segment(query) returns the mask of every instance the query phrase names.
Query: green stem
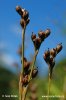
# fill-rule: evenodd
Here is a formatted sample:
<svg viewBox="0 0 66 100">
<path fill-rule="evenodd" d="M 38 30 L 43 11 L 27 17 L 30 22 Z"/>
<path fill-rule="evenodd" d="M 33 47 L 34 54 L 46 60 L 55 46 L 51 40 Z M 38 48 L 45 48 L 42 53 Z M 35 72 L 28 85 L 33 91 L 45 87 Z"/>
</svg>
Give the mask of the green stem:
<svg viewBox="0 0 66 100">
<path fill-rule="evenodd" d="M 22 67 L 20 75 L 19 86 L 19 100 L 22 100 L 22 91 L 23 93 L 22 89 L 23 91 L 22 80 L 24 69 L 24 46 L 25 36 L 25 32 L 26 28 L 23 28 L 22 31 Z"/>
<path fill-rule="evenodd" d="M 31 71 L 29 77 L 29 82 L 31 79 L 32 73 L 34 66 L 36 59 L 38 52 L 38 50 L 36 50 L 35 53 L 33 60 L 31 67 Z"/>
<path fill-rule="evenodd" d="M 25 36 L 25 29 L 27 28 L 23 28 L 22 31 L 22 68 L 21 72 L 23 75 L 24 69 L 24 48 Z"/>
<path fill-rule="evenodd" d="M 50 91 L 51 83 L 50 72 L 50 66 L 49 69 L 49 77 L 48 88 L 48 96 L 50 95 Z M 47 100 L 49 100 L 49 96 L 48 98 L 47 96 Z"/>
</svg>

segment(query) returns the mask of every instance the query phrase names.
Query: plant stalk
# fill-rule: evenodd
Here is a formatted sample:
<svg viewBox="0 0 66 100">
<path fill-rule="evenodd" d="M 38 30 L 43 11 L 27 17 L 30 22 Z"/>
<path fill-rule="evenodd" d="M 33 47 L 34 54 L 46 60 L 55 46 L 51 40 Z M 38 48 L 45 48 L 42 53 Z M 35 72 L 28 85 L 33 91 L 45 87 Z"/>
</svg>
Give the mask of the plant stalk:
<svg viewBox="0 0 66 100">
<path fill-rule="evenodd" d="M 49 80 L 48 85 L 48 95 L 47 100 L 49 100 L 50 91 L 51 83 L 51 78 L 50 74 L 51 76 L 50 67 L 49 65 L 49 73 L 48 82 Z"/>
<path fill-rule="evenodd" d="M 19 100 L 22 100 L 22 91 L 23 93 L 22 89 L 23 91 L 22 81 L 24 69 L 24 47 L 25 37 L 25 33 L 26 27 L 22 29 L 22 67 L 20 75 L 19 86 Z"/>
</svg>

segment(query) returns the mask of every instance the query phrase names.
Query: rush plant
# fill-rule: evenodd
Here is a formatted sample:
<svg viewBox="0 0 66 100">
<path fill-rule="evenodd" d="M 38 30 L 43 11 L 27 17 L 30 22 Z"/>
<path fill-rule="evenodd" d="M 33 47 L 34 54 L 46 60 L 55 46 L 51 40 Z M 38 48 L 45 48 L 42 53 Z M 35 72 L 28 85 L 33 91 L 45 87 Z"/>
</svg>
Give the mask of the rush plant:
<svg viewBox="0 0 66 100">
<path fill-rule="evenodd" d="M 19 100 L 26 100 L 26 96 L 29 84 L 32 79 L 36 77 L 38 73 L 38 69 L 35 67 L 33 66 L 35 66 L 36 58 L 39 52 L 40 47 L 44 40 L 49 36 L 51 32 L 50 29 L 46 29 L 45 31 L 40 30 L 38 33 L 38 36 L 32 32 L 31 38 L 34 45 L 34 49 L 35 51 L 33 59 L 31 62 L 28 62 L 27 58 L 25 57 L 24 56 L 24 48 L 25 38 L 26 32 L 26 28 L 30 21 L 29 14 L 29 12 L 28 11 L 20 7 L 21 6 L 16 6 L 16 10 L 21 17 L 20 24 L 22 28 L 22 45 L 20 51 L 19 50 L 21 57 L 21 63 L 22 65 L 20 73 L 19 84 Z M 61 51 L 62 47 L 62 46 L 60 43 L 57 47 L 47 51 L 44 53 L 44 59 L 49 66 L 49 82 L 52 76 L 52 71 L 55 64 L 55 60 L 54 59 L 59 52 Z M 48 94 L 49 96 L 50 86 L 50 81 L 49 84 Z"/>
</svg>

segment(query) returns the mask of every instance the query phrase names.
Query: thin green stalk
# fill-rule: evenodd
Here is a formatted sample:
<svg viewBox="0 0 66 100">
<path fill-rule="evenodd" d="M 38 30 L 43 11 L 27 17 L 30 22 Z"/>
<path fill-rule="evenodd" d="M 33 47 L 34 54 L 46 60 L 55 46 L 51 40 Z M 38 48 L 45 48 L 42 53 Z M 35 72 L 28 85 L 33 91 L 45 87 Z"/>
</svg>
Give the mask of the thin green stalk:
<svg viewBox="0 0 66 100">
<path fill-rule="evenodd" d="M 49 76 L 48 81 L 49 79 L 48 86 L 48 95 L 47 100 L 49 100 L 50 91 L 51 83 L 50 72 L 50 66 L 49 68 Z"/>
<path fill-rule="evenodd" d="M 24 47 L 25 35 L 25 29 L 27 28 L 23 28 L 22 31 L 22 67 L 20 75 L 19 86 L 19 100 L 22 100 L 22 91 L 23 93 L 22 89 L 23 91 L 22 82 L 22 78 L 24 70 Z"/>
<path fill-rule="evenodd" d="M 31 67 L 31 71 L 29 77 L 29 82 L 31 79 L 31 77 L 34 66 L 36 59 L 38 53 L 38 49 L 37 51 L 36 49 L 33 61 Z"/>
<path fill-rule="evenodd" d="M 25 36 L 25 29 L 27 28 L 23 28 L 22 31 L 22 68 L 21 72 L 23 75 L 24 69 L 24 48 Z"/>
</svg>

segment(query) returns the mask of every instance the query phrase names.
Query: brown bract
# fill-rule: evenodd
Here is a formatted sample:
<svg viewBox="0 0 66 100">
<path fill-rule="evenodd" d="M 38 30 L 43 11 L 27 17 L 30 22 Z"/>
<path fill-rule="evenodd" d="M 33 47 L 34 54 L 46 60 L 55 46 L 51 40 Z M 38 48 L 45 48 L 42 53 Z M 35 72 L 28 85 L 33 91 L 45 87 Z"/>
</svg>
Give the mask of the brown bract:
<svg viewBox="0 0 66 100">
<path fill-rule="evenodd" d="M 37 69 L 33 69 L 32 74 L 32 78 L 35 78 L 37 76 L 38 72 L 38 70 Z"/>
</svg>

